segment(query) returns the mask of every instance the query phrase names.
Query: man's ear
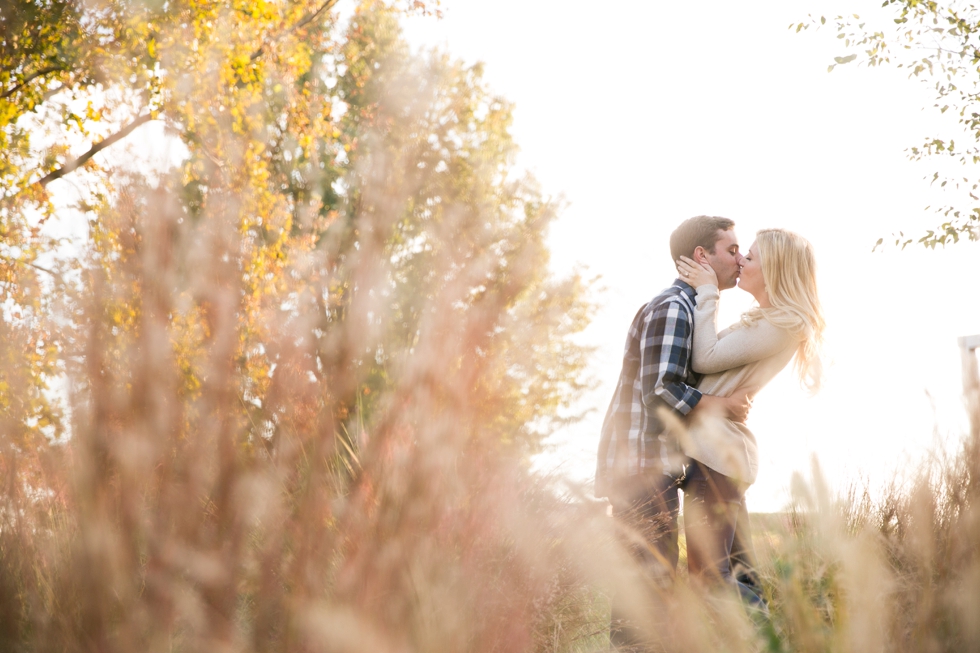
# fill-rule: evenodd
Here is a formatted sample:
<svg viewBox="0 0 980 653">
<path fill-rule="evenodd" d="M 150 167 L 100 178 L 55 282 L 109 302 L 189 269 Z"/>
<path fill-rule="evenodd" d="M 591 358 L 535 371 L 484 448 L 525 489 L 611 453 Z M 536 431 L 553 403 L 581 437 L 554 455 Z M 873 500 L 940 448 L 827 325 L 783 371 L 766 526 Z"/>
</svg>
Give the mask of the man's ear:
<svg viewBox="0 0 980 653">
<path fill-rule="evenodd" d="M 705 248 L 701 246 L 697 246 L 693 253 L 693 258 L 696 262 L 701 263 L 708 263 L 707 254 Z"/>
</svg>

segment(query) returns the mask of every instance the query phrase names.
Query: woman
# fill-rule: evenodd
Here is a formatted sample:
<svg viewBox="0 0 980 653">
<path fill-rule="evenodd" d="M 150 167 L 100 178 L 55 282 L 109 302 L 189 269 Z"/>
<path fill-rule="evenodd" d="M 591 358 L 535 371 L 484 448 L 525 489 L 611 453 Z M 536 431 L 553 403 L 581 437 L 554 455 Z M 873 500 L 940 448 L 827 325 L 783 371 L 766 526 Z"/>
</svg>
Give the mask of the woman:
<svg viewBox="0 0 980 653">
<path fill-rule="evenodd" d="M 718 333 L 716 326 L 718 296 L 717 279 L 712 269 L 683 256 L 677 265 L 682 279 L 697 290 L 693 344 L 693 369 L 705 375 L 697 388 L 707 395 L 730 396 L 737 389 L 759 391 L 796 355 L 796 370 L 802 384 L 814 392 L 819 388 L 821 372 L 819 350 L 825 325 L 816 288 L 814 252 L 810 243 L 801 236 L 780 228 L 758 231 L 757 238 L 740 264 L 739 288 L 752 294 L 758 304 L 742 316 L 741 321 Z M 738 512 L 746 489 L 756 479 L 758 458 L 755 436 L 742 424 L 709 415 L 689 423 L 682 439 L 684 451 L 692 460 L 685 484 L 684 507 L 689 569 L 693 575 L 733 582 L 729 560 Z"/>
</svg>

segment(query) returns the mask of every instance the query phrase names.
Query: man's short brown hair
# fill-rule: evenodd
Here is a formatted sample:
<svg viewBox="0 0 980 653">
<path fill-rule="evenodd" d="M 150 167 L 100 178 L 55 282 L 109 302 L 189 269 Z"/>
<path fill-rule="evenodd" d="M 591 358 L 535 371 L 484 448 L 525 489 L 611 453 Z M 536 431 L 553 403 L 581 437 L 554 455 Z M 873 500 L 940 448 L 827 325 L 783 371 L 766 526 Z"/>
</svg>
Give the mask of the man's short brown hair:
<svg viewBox="0 0 980 653">
<path fill-rule="evenodd" d="M 682 256 L 693 257 L 694 250 L 699 246 L 712 253 L 720 236 L 719 231 L 726 231 L 734 227 L 735 223 L 730 219 L 721 217 L 701 215 L 690 218 L 681 223 L 672 233 L 670 239 L 671 258 L 676 261 Z"/>
</svg>

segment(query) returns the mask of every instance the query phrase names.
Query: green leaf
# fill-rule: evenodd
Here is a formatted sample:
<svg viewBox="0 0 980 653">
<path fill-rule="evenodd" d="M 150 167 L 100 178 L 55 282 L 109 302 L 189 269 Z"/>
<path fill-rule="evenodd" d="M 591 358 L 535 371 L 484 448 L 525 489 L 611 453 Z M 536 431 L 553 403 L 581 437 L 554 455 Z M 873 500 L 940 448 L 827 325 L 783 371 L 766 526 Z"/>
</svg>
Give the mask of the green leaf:
<svg viewBox="0 0 980 653">
<path fill-rule="evenodd" d="M 839 64 L 845 64 L 854 60 L 858 56 L 855 54 L 851 54 L 843 57 L 834 57 L 835 62 Z"/>
</svg>

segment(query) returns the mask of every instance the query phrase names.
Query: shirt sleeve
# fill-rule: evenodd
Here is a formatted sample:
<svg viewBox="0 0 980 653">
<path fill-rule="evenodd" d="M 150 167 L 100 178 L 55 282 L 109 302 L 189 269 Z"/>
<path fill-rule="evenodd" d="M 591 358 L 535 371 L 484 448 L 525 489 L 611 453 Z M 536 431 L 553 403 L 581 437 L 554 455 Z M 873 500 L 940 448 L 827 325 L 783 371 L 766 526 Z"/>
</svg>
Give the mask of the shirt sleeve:
<svg viewBox="0 0 980 653">
<path fill-rule="evenodd" d="M 690 373 L 692 326 L 690 314 L 676 301 L 665 301 L 646 316 L 641 335 L 640 358 L 640 373 L 643 403 L 649 407 L 658 399 L 683 415 L 688 414 L 700 401 L 701 393 L 686 382 Z"/>
<path fill-rule="evenodd" d="M 718 373 L 770 357 L 785 349 L 794 342 L 795 338 L 789 331 L 776 327 L 763 319 L 750 326 L 726 329 L 720 337 L 716 326 L 719 292 L 717 286 L 704 285 L 697 288 L 693 343 L 693 369 L 700 374 Z"/>
</svg>

